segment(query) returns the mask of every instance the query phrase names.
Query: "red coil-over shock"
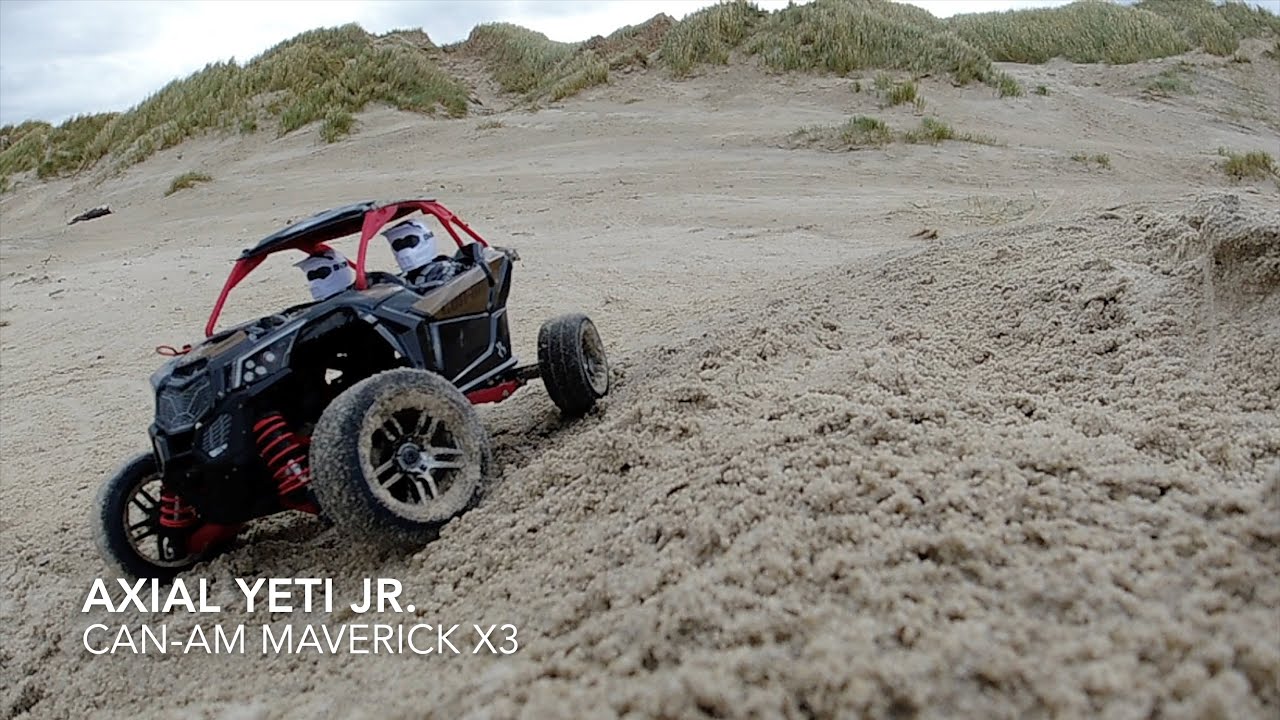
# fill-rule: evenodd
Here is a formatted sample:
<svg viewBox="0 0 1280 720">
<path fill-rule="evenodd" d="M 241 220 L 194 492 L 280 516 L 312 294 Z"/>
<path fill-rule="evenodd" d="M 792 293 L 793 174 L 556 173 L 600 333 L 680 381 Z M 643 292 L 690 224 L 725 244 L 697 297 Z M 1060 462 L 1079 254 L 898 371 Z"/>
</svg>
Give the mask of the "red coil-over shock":
<svg viewBox="0 0 1280 720">
<path fill-rule="evenodd" d="M 291 431 L 282 415 L 273 413 L 265 416 L 254 424 L 258 450 L 277 486 L 278 495 L 287 507 L 312 512 L 316 512 L 311 503 L 304 498 L 298 497 L 294 494 L 308 485 L 310 480 L 309 460 L 307 451 L 308 439 Z"/>
<path fill-rule="evenodd" d="M 198 521 L 196 510 L 183 502 L 181 498 L 167 489 L 162 489 L 160 500 L 159 517 L 159 524 L 167 528 L 178 529 L 189 528 Z"/>
</svg>

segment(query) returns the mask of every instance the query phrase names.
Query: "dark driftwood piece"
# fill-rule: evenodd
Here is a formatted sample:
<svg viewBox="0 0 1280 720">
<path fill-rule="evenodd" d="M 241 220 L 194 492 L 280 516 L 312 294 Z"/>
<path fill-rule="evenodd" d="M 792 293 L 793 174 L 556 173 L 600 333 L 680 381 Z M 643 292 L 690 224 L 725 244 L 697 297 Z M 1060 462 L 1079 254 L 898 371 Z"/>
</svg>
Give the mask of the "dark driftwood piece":
<svg viewBox="0 0 1280 720">
<path fill-rule="evenodd" d="M 94 219 L 112 213 L 109 207 L 105 206 L 101 206 L 86 211 L 75 217 L 69 221 L 68 225 L 83 221 Z"/>
</svg>

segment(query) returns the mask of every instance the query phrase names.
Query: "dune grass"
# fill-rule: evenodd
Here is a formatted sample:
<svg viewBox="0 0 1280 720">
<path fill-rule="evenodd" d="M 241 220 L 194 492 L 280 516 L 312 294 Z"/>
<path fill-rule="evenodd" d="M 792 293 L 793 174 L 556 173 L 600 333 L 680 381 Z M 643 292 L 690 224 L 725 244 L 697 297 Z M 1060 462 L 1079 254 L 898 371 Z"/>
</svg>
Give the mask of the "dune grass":
<svg viewBox="0 0 1280 720">
<path fill-rule="evenodd" d="M 991 72 L 990 62 L 982 52 L 945 30 L 944 24 L 928 12 L 910 5 L 882 0 L 814 0 L 809 4 L 792 6 L 772 14 L 759 24 L 758 32 L 746 43 L 746 50 L 759 57 L 764 65 L 775 70 L 822 70 L 842 75 L 868 68 L 902 70 L 920 74 L 932 73 L 949 74 L 962 83 L 985 79 Z"/>
<path fill-rule="evenodd" d="M 896 106 L 902 104 L 913 103 L 917 101 L 918 97 L 918 89 L 915 81 L 908 80 L 904 82 L 896 83 L 890 88 L 887 94 L 887 100 L 890 106 Z"/>
<path fill-rule="evenodd" d="M 1190 78 L 1193 71 L 1191 64 L 1181 63 L 1165 69 L 1149 79 L 1143 89 L 1147 94 L 1160 97 L 1169 97 L 1175 95 L 1193 93 L 1193 88 Z"/>
<path fill-rule="evenodd" d="M 1280 172 L 1273 157 L 1265 151 L 1252 151 L 1240 153 L 1221 148 L 1217 152 L 1223 159 L 1219 166 L 1224 173 L 1235 180 L 1256 179 L 1265 179 L 1269 177 L 1280 177 Z"/>
<path fill-rule="evenodd" d="M 611 70 L 617 70 L 629 66 L 649 66 L 650 58 L 658 49 L 666 36 L 677 23 L 670 15 L 659 14 L 640 24 L 620 28 L 606 37 L 597 36 L 587 41 L 584 46 L 595 50 L 607 58 Z"/>
<path fill-rule="evenodd" d="M 920 8 L 887 0 L 818 0 L 768 13 L 746 0 L 732 0 L 693 13 L 667 33 L 661 47 L 661 59 L 676 77 L 688 76 L 698 64 L 726 64 L 734 50 L 756 57 L 763 66 L 774 71 L 820 71 L 844 75 L 864 69 L 904 70 L 919 74 L 949 74 L 960 83 L 987 79 L 992 73 L 990 61 L 984 54 L 945 29 L 943 22 Z"/>
<path fill-rule="evenodd" d="M 32 121 L 0 128 L 0 178 L 33 170 L 40 179 L 47 179 L 76 171 L 86 163 L 92 142 L 103 129 L 116 118 L 115 112 L 74 117 L 55 127 L 47 122 Z"/>
<path fill-rule="evenodd" d="M 836 129 L 836 135 L 841 144 L 848 146 L 873 145 L 882 145 L 892 141 L 892 134 L 888 127 L 882 120 L 864 116 L 858 116 L 847 121 Z"/>
<path fill-rule="evenodd" d="M 1024 95 L 1024 91 L 1021 85 L 1014 77 L 1003 71 L 995 71 L 993 75 L 989 78 L 989 82 L 996 90 L 1000 97 L 1018 97 Z"/>
<path fill-rule="evenodd" d="M 949 124 L 936 118 L 928 117 L 922 119 L 921 124 L 917 128 L 904 132 L 901 137 L 904 142 L 915 144 L 931 144 L 936 145 L 948 140 L 987 145 L 995 145 L 999 144 L 994 138 L 984 135 L 957 131 Z"/>
<path fill-rule="evenodd" d="M 466 41 L 468 49 L 485 57 L 490 74 L 504 91 L 519 94 L 532 94 L 554 75 L 558 77 L 564 74 L 563 68 L 575 55 L 575 45 L 550 40 L 543 34 L 510 23 L 489 23 L 474 27 Z"/>
<path fill-rule="evenodd" d="M 954 128 L 948 124 L 933 118 L 924 118 L 918 128 L 906 132 L 903 137 L 906 142 L 916 144 L 926 143 L 931 144 L 938 144 L 944 141 L 955 139 L 956 135 Z"/>
<path fill-rule="evenodd" d="M 1148 10 L 1174 22 L 1179 29 L 1189 45 L 1203 48 L 1209 53 L 1221 56 L 1230 55 L 1238 49 L 1240 38 L 1236 31 L 1222 14 L 1215 12 L 1211 0 L 1143 0 L 1135 5 L 1137 9 Z"/>
<path fill-rule="evenodd" d="M 1280 34 L 1280 17 L 1260 7 L 1236 0 L 1217 3 L 1212 0 L 1140 0 L 1134 5 L 1138 9 L 1148 10 L 1174 22 L 1192 46 L 1201 48 L 1210 53 L 1224 57 L 1236 53 L 1241 39 Z"/>
<path fill-rule="evenodd" d="M 200 183 L 211 182 L 213 178 L 209 175 L 205 173 L 192 171 L 184 173 L 173 178 L 168 189 L 163 195 L 167 197 L 182 190 L 189 189 Z"/>
<path fill-rule="evenodd" d="M 1223 57 L 1235 54 L 1243 38 L 1280 34 L 1280 17 L 1263 9 L 1234 0 L 1221 4 L 1208 0 L 1143 0 L 1128 6 L 1094 0 L 1083 0 L 1060 7 L 958 15 L 948 20 L 947 26 L 962 38 L 985 51 L 994 62 L 1042 63 L 1058 56 L 1074 62 L 1122 64 L 1170 56 L 1195 48 Z"/>
<path fill-rule="evenodd" d="M 1151 11 L 1108 3 L 1086 0 L 1059 7 L 958 15 L 949 20 L 948 25 L 957 35 L 985 51 L 992 61 L 1038 64 L 1060 57 L 1073 62 L 1121 64 L 1178 54 L 1192 47 L 1171 20 Z"/>
<path fill-rule="evenodd" d="M 959 85 L 977 80 L 991 85 L 1002 98 L 1025 94 L 1014 78 L 992 67 L 993 62 L 1044 63 L 1058 56 L 1074 62 L 1123 64 L 1170 56 L 1198 47 L 1226 57 L 1235 53 L 1242 38 L 1280 35 L 1280 19 L 1264 10 L 1233 0 L 1219 6 L 1210 0 L 1145 0 L 1130 6 L 1095 0 L 1083 0 L 1060 7 L 957 15 L 944 21 L 915 6 L 883 0 L 816 0 L 770 13 L 745 0 L 731 0 L 694 12 L 664 37 L 660 55 L 675 77 L 688 76 L 698 64 L 726 64 L 734 52 L 755 57 L 764 67 L 777 71 L 822 71 L 843 75 L 866 69 L 902 70 L 918 74 L 949 74 Z"/>
<path fill-rule="evenodd" d="M 689 15 L 666 34 L 660 46 L 660 58 L 676 77 L 686 77 L 699 64 L 727 64 L 732 51 L 743 43 L 769 15 L 754 4 L 743 0 L 733 0 L 702 9 Z"/>
<path fill-rule="evenodd" d="M 305 32 L 272 48 L 242 66 L 233 61 L 213 63 L 187 77 L 171 82 L 125 113 L 77 117 L 55 128 L 45 123 L 0 127 L 0 136 L 11 138 L 0 151 L 0 177 L 35 169 L 41 178 L 76 173 L 111 155 L 120 167 L 135 164 L 188 138 L 212 131 L 257 132 L 266 117 L 272 117 L 281 136 L 316 121 L 324 121 L 319 131 L 324 139 L 339 137 L 352 129 L 347 117 L 375 101 L 404 110 L 457 117 L 467 114 L 468 88 L 439 68 L 435 47 L 421 31 L 396 31 L 373 36 L 354 24 Z"/>
<path fill-rule="evenodd" d="M 786 137 L 786 146 L 792 148 L 816 148 L 832 151 L 848 151 L 860 149 L 883 147 L 895 142 L 936 145 L 946 141 L 957 141 L 988 145 L 1000 144 L 994 138 L 956 130 L 950 125 L 934 117 L 923 118 L 919 126 L 898 134 L 881 119 L 867 116 L 856 116 L 838 125 L 801 127 Z"/>
<path fill-rule="evenodd" d="M 556 102 L 588 88 L 607 83 L 610 71 L 632 66 L 646 66 L 649 55 L 675 22 L 669 16 L 659 15 L 640 25 L 623 27 L 606 37 L 598 36 L 580 43 L 553 42 L 543 34 L 509 23 L 487 23 L 475 27 L 464 42 L 448 49 L 452 51 L 461 50 L 483 58 L 489 72 L 504 91 L 521 95 L 531 102 L 545 98 Z"/>
<path fill-rule="evenodd" d="M 893 141 L 893 134 L 885 122 L 880 119 L 866 116 L 856 116 L 837 126 L 810 126 L 797 129 L 788 136 L 787 140 L 790 147 L 819 147 L 830 150 L 851 150 L 861 148 L 885 146 Z"/>
<path fill-rule="evenodd" d="M 319 130 L 321 138 L 327 143 L 333 143 L 348 135 L 353 131 L 355 124 L 355 117 L 346 109 L 333 108 L 326 113 Z"/>
<path fill-rule="evenodd" d="M 1080 152 L 1072 155 L 1071 159 L 1088 167 L 1095 164 L 1102 169 L 1111 169 L 1111 160 L 1109 154 L 1101 153 L 1090 155 L 1086 153 Z"/>
</svg>

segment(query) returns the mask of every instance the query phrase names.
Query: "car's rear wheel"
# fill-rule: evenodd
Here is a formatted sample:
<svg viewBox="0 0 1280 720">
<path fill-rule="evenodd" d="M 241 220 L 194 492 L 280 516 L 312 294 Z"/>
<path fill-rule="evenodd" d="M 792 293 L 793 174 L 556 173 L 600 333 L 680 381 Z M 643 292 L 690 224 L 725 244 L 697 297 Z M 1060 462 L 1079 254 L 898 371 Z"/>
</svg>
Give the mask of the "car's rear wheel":
<svg viewBox="0 0 1280 720">
<path fill-rule="evenodd" d="M 102 556 L 122 572 L 135 578 L 154 578 L 167 581 L 193 566 L 203 558 L 203 554 L 189 552 L 185 544 L 190 532 L 165 528 L 160 522 L 162 489 L 161 477 L 152 453 L 135 456 L 103 483 L 99 490 L 95 507 L 91 517 L 94 537 Z"/>
<path fill-rule="evenodd" d="M 559 316 L 546 321 L 540 329 L 538 340 L 538 357 L 540 374 L 550 397 L 565 416 L 573 417 L 581 416 L 593 408 L 599 398 L 607 394 L 610 387 L 609 367 L 602 340 L 592 321 L 585 315 L 576 313 Z"/>
<path fill-rule="evenodd" d="M 356 539 L 383 544 L 418 544 L 433 539 L 443 525 L 476 505 L 493 470 L 488 435 L 467 398 L 449 381 L 435 373 L 413 369 L 395 369 L 371 376 L 343 392 L 325 410 L 313 431 L 311 449 L 311 486 L 325 516 Z"/>
</svg>

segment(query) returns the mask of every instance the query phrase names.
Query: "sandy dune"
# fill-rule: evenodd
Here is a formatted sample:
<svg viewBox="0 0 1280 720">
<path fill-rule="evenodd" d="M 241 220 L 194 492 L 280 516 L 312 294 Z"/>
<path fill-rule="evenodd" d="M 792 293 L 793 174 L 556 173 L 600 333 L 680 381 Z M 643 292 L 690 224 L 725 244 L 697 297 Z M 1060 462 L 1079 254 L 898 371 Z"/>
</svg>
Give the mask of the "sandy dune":
<svg viewBox="0 0 1280 720">
<path fill-rule="evenodd" d="M 1280 68 L 1253 49 L 1253 64 L 1194 55 L 1198 93 L 1164 100 L 1141 97 L 1142 80 L 1178 59 L 1117 68 L 1060 64 L 1007 68 L 1027 86 L 1047 85 L 1050 95 L 1007 99 L 926 79 L 926 108 L 961 129 L 993 135 L 1002 146 L 949 143 L 836 153 L 783 149 L 782 137 L 799 126 L 873 113 L 899 129 L 919 122 L 912 109 L 883 110 L 850 79 L 769 76 L 733 66 L 679 84 L 641 72 L 554 107 L 446 122 L 372 111 L 349 141 L 321 147 L 310 133 L 187 142 L 117 176 L 21 189 L 0 199 L 0 479 L 0 711 L 11 717 L 1126 717 L 1274 718 L 1280 706 L 1280 188 L 1271 180 L 1233 184 L 1216 169 L 1218 146 L 1279 152 Z M 530 358 L 539 321 L 575 308 L 595 317 L 615 362 L 617 388 L 597 415 L 562 426 L 539 386 L 484 412 L 506 474 L 489 499 L 416 555 L 374 554 L 303 518 L 260 524 L 234 551 L 192 572 L 230 594 L 234 577 L 400 578 L 422 621 L 517 625 L 522 648 L 513 656 L 89 656 L 80 643 L 85 626 L 162 620 L 142 613 L 79 612 L 92 580 L 106 572 L 87 535 L 88 505 L 101 478 L 146 443 L 153 346 L 193 340 L 235 253 L 283 222 L 350 200 L 434 194 L 492 240 L 521 250 L 511 304 L 518 352 Z M 305 299 L 300 275 L 280 261 L 234 298 L 230 320 Z M 352 614 L 237 612 L 217 617 L 224 624 L 354 622 Z M 189 169 L 211 173 L 214 182 L 162 199 L 170 178 Z M 68 217 L 102 203 L 116 214 L 67 227 Z M 1110 155 L 1110 170 L 1071 160 L 1078 153 Z M 180 629 L 208 619 L 177 613 L 165 620 Z M 403 622 L 390 612 L 361 621 Z"/>
</svg>

